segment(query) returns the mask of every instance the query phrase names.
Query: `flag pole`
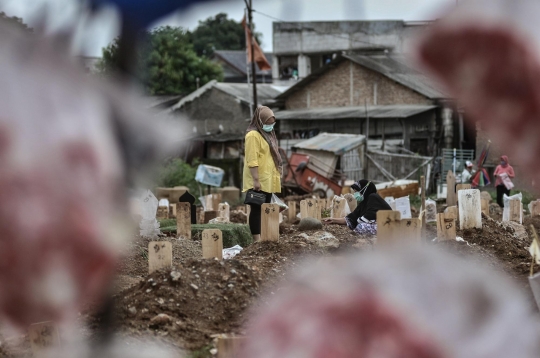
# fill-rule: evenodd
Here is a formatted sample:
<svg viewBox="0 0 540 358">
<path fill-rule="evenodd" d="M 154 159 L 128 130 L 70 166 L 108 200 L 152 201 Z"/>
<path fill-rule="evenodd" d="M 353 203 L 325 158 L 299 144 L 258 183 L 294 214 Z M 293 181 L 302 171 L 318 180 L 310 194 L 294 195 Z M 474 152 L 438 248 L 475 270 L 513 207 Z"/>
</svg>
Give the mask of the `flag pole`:
<svg viewBox="0 0 540 358">
<path fill-rule="evenodd" d="M 250 37 L 249 42 L 250 40 L 251 60 L 251 69 L 253 89 L 253 113 L 257 107 L 257 91 L 256 82 L 257 84 L 256 74 L 254 46 L 253 22 L 252 13 L 252 0 L 246 0 L 245 0 L 248 11 L 248 18 L 249 24 L 248 24 L 250 31 Z M 249 5 L 248 2 L 249 1 Z"/>
<path fill-rule="evenodd" d="M 247 28 L 248 27 L 244 27 L 244 29 L 246 40 L 246 67 L 247 81 L 248 91 L 250 87 L 250 74 L 249 55 L 249 48 L 247 47 L 249 31 L 248 33 Z M 250 93 L 250 97 L 251 101 L 250 106 L 250 118 L 254 117 L 253 116 L 254 109 L 253 104 L 253 93 Z M 244 17 L 244 19 L 247 19 L 248 15 L 247 14 L 247 8 L 246 6 Z"/>
</svg>

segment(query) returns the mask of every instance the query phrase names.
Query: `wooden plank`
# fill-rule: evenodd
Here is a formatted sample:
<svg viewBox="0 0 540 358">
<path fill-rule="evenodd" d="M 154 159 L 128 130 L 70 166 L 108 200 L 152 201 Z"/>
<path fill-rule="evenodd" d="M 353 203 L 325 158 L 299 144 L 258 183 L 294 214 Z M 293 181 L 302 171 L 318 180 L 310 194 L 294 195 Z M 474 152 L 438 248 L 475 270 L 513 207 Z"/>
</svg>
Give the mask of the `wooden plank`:
<svg viewBox="0 0 540 358">
<path fill-rule="evenodd" d="M 509 201 L 509 221 L 513 221 L 519 223 L 521 223 L 521 201 L 517 199 L 513 199 Z"/>
<path fill-rule="evenodd" d="M 458 193 L 459 214 L 460 230 L 475 228 L 482 229 L 481 206 L 480 191 L 476 189 L 469 189 L 467 190 L 460 190 Z"/>
<path fill-rule="evenodd" d="M 263 204 L 261 208 L 261 241 L 279 241 L 279 204 Z"/>
<path fill-rule="evenodd" d="M 316 200 L 318 207 L 318 214 L 319 216 L 317 217 L 320 221 L 322 217 L 322 211 L 327 209 L 327 199 L 316 199 Z"/>
<path fill-rule="evenodd" d="M 218 206 L 219 217 L 225 218 L 228 220 L 226 221 L 230 221 L 230 207 L 228 203 L 219 203 Z"/>
<path fill-rule="evenodd" d="M 218 258 L 220 261 L 222 258 L 223 246 L 222 231 L 218 229 L 205 229 L 202 233 L 202 254 L 203 258 Z"/>
<path fill-rule="evenodd" d="M 441 213 L 437 215 L 437 238 L 439 241 L 456 240 L 456 223 L 455 218 L 452 213 Z"/>
<path fill-rule="evenodd" d="M 346 199 L 349 206 L 350 211 L 353 212 L 356 208 L 358 203 L 354 197 L 354 195 L 349 193 L 344 195 L 345 199 Z"/>
<path fill-rule="evenodd" d="M 246 216 L 247 224 L 249 224 L 249 219 L 251 211 L 251 207 L 250 205 L 246 205 Z"/>
<path fill-rule="evenodd" d="M 452 171 L 449 170 L 446 177 L 447 187 L 447 196 L 446 200 L 447 206 L 455 206 L 457 202 L 457 199 L 455 189 L 455 185 L 456 179 Z"/>
<path fill-rule="evenodd" d="M 377 212 L 377 245 L 386 246 L 395 244 L 399 243 L 401 226 L 401 216 L 400 212 L 396 211 L 386 210 L 381 210 Z"/>
<path fill-rule="evenodd" d="M 213 210 L 219 210 L 219 204 L 220 204 L 222 200 L 222 196 L 219 192 L 218 194 L 212 194 L 212 200 Z"/>
<path fill-rule="evenodd" d="M 334 197 L 333 203 L 331 211 L 331 217 L 334 218 L 342 218 L 346 216 L 346 212 L 345 209 L 348 204 L 346 199 L 345 198 L 337 197 L 338 196 Z"/>
<path fill-rule="evenodd" d="M 419 186 L 418 182 L 400 186 L 381 189 L 376 192 L 383 198 L 390 196 L 396 198 L 403 197 L 409 195 L 418 195 L 419 191 Z"/>
<path fill-rule="evenodd" d="M 540 201 L 533 201 L 535 202 L 531 202 L 531 216 L 540 216 Z"/>
<path fill-rule="evenodd" d="M 219 337 L 217 341 L 217 358 L 236 358 L 240 357 L 240 352 L 242 348 L 246 341 L 246 337 Z"/>
<path fill-rule="evenodd" d="M 176 209 L 177 217 L 176 215 L 177 223 L 177 238 L 191 239 L 191 204 L 187 202 L 182 203 L 176 203 Z"/>
<path fill-rule="evenodd" d="M 210 222 L 209 221 L 217 217 L 218 217 L 219 212 L 217 211 L 204 211 L 204 222 L 202 223 L 206 224 Z"/>
<path fill-rule="evenodd" d="M 172 211 L 172 215 L 175 219 L 177 216 L 176 205 L 174 204 L 170 204 L 170 208 Z"/>
<path fill-rule="evenodd" d="M 288 208 L 287 213 L 288 221 L 291 222 L 296 219 L 297 211 L 297 202 L 295 201 L 288 201 Z"/>
<path fill-rule="evenodd" d="M 41 355 L 46 350 L 60 345 L 60 337 L 58 329 L 55 324 L 51 321 L 48 321 L 32 324 L 31 324 L 28 330 L 28 335 L 34 357 Z"/>
<path fill-rule="evenodd" d="M 158 270 L 172 267 L 172 246 L 171 242 L 165 241 L 151 241 L 148 245 L 149 274 L 150 274 Z"/>
<path fill-rule="evenodd" d="M 471 184 L 457 184 L 456 187 L 456 192 L 458 192 L 460 190 L 465 190 L 472 189 L 472 188 Z"/>
</svg>

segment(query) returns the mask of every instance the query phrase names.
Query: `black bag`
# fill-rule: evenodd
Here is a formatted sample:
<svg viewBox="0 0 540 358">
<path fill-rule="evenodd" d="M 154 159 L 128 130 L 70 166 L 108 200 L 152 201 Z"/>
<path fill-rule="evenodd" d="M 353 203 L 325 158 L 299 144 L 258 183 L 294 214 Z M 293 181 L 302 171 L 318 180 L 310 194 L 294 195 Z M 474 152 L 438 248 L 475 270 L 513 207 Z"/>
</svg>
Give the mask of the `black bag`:
<svg viewBox="0 0 540 358">
<path fill-rule="evenodd" d="M 244 204 L 253 205 L 259 205 L 259 206 L 265 203 L 266 201 L 266 194 L 262 192 L 258 192 L 253 190 L 254 189 L 249 189 L 246 194 Z"/>
</svg>

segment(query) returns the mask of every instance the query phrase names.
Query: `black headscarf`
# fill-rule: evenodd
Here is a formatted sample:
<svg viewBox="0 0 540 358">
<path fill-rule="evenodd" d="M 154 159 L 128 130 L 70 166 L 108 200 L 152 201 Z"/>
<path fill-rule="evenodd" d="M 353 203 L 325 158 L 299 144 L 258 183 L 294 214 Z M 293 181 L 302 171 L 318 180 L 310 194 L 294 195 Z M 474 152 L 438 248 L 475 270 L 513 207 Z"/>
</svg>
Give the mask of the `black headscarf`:
<svg viewBox="0 0 540 358">
<path fill-rule="evenodd" d="M 364 219 L 370 221 L 376 220 L 376 212 L 380 210 L 392 210 L 391 208 L 385 200 L 377 194 L 376 186 L 368 180 L 362 179 L 353 184 L 351 188 L 356 191 L 363 193 L 364 198 L 357 206 L 355 210 L 346 217 L 347 224 L 352 230 L 356 227 L 359 219 Z"/>
</svg>

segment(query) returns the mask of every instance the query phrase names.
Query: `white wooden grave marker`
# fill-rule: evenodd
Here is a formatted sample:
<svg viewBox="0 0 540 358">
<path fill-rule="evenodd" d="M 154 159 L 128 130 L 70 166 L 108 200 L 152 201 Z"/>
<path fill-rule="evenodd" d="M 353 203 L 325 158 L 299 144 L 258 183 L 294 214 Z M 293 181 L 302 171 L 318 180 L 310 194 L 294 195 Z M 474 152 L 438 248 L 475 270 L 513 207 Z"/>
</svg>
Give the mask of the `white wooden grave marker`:
<svg viewBox="0 0 540 358">
<path fill-rule="evenodd" d="M 228 203 L 221 203 L 219 204 L 218 205 L 219 217 L 226 218 L 228 222 L 229 220 L 230 222 L 230 207 Z"/>
<path fill-rule="evenodd" d="M 350 211 L 352 212 L 356 209 L 357 205 L 357 203 L 356 199 L 355 199 L 353 194 L 352 194 L 349 193 L 344 195 L 345 199 L 346 199 L 349 206 Z"/>
<path fill-rule="evenodd" d="M 331 212 L 331 217 L 334 218 L 342 218 L 346 216 L 346 212 L 345 209 L 348 204 L 346 199 L 341 197 L 336 196 L 333 198 L 333 202 Z"/>
<path fill-rule="evenodd" d="M 460 190 L 458 193 L 459 215 L 460 227 L 461 230 L 466 229 L 475 228 L 482 229 L 481 204 L 480 195 L 480 191 L 476 189 L 468 189 L 466 190 Z"/>
</svg>

